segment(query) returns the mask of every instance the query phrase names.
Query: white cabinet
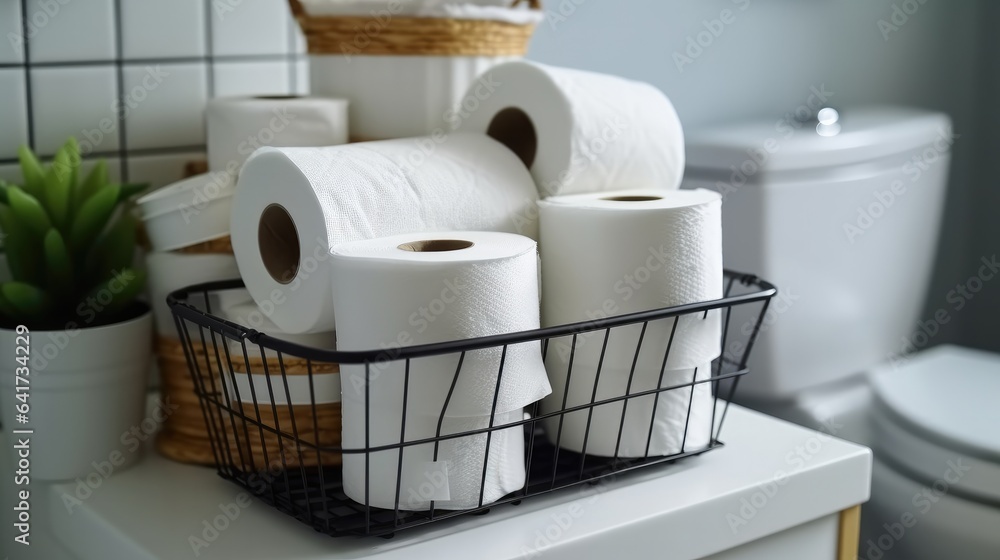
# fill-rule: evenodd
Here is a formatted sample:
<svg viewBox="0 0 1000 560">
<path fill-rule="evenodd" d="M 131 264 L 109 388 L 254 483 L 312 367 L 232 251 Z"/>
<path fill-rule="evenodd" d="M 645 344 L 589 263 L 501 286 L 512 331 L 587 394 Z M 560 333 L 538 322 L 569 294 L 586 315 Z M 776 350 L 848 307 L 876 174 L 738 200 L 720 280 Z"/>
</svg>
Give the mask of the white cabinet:
<svg viewBox="0 0 1000 560">
<path fill-rule="evenodd" d="M 561 491 L 494 508 L 488 515 L 468 517 L 401 532 L 393 538 L 330 538 L 263 504 L 252 500 L 200 553 L 202 559 L 272 560 L 336 560 L 349 558 L 463 560 L 509 560 L 519 558 L 574 560 L 621 558 L 743 560 L 838 560 L 856 557 L 857 546 L 840 544 L 857 540 L 857 506 L 869 498 L 872 452 L 864 448 L 732 405 L 722 434 L 723 448 L 668 466 L 623 475 L 597 485 Z M 48 511 L 32 520 L 38 530 L 46 530 L 77 556 L 66 560 L 104 560 L 111 558 L 175 559 L 193 556 L 191 537 L 202 536 L 206 522 L 223 513 L 227 504 L 236 503 L 242 490 L 218 477 L 214 470 L 170 463 L 151 451 L 139 465 L 110 477 L 70 514 L 62 505 L 61 495 L 76 490 L 76 484 L 32 487 L 34 501 L 50 500 Z M 9 549 L 9 506 L 0 513 L 5 555 Z M 13 498 L 3 495 L 5 505 Z"/>
</svg>

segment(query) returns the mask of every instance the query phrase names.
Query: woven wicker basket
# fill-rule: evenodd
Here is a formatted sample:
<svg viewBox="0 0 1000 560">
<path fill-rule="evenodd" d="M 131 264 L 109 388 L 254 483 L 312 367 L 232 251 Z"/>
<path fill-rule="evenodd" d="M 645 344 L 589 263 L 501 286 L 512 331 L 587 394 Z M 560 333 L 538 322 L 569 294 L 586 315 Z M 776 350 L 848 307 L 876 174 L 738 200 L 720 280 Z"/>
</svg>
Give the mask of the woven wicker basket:
<svg viewBox="0 0 1000 560">
<path fill-rule="evenodd" d="M 207 160 L 194 160 L 186 163 L 184 169 L 184 177 L 187 178 L 206 173 L 210 170 L 209 169 Z"/>
<path fill-rule="evenodd" d="M 469 55 L 492 56 L 517 56 L 525 54 L 535 26 L 488 20 L 413 17 L 388 15 L 384 17 L 366 16 L 312 16 L 307 14 L 299 0 L 289 0 L 291 10 L 302 28 L 311 54 L 404 55 L 464 56 Z M 512 7 L 525 2 L 533 9 L 541 9 L 541 0 L 513 0 Z"/>
<path fill-rule="evenodd" d="M 292 437 L 293 427 L 300 439 L 319 447 L 339 446 L 341 439 L 341 403 L 310 405 L 279 405 L 232 402 L 230 406 L 235 413 L 226 418 L 210 417 L 210 422 L 226 422 L 231 424 L 229 449 L 213 449 L 202 411 L 181 342 L 161 336 L 157 342 L 157 353 L 161 379 L 161 390 L 165 398 L 179 408 L 166 420 L 157 440 L 157 450 L 167 458 L 180 462 L 214 466 L 220 453 L 223 463 L 234 462 L 256 470 L 280 467 L 341 465 L 341 454 L 297 447 Z M 194 342 L 202 384 L 206 391 L 222 391 L 219 362 L 213 349 L 206 357 L 204 346 Z M 285 356 L 283 360 L 286 375 L 307 375 L 309 368 L 304 361 Z M 314 376 L 340 374 L 337 364 L 314 363 L 310 364 Z M 258 374 L 263 372 L 263 359 L 251 356 L 249 371 Z M 246 362 L 241 358 L 231 356 L 233 371 L 247 371 Z M 269 358 L 267 364 L 268 371 L 273 373 L 282 370 L 277 359 Z M 218 395 L 224 403 L 225 395 Z"/>
<path fill-rule="evenodd" d="M 233 250 L 230 236 L 220 238 L 177 249 L 175 253 L 192 254 L 233 254 Z"/>
</svg>

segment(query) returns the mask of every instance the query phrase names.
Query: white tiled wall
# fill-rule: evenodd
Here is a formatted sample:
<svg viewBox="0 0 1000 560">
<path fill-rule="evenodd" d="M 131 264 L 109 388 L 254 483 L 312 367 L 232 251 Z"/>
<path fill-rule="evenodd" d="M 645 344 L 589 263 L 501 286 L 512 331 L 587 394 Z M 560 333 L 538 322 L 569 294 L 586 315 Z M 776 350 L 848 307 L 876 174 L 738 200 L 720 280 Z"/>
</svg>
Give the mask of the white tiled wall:
<svg viewBox="0 0 1000 560">
<path fill-rule="evenodd" d="M 47 0 L 29 0 L 24 4 L 30 25 L 37 27 L 37 32 L 28 34 L 30 58 L 31 63 L 57 63 L 69 61 L 107 61 L 115 58 L 115 0 L 72 0 L 63 2 Z"/>
<path fill-rule="evenodd" d="M 204 0 L 125 0 L 122 5 L 122 48 L 125 59 L 147 59 L 165 57 L 202 57 L 207 53 L 206 46 L 205 19 L 207 15 L 204 6 Z"/>
<path fill-rule="evenodd" d="M 119 122 L 114 106 L 117 93 L 117 73 L 114 66 L 101 65 L 97 66 L 34 67 L 28 72 L 31 83 L 31 111 L 28 118 L 32 118 L 35 152 L 44 155 L 53 154 L 70 134 L 77 137 L 83 153 L 116 151 L 120 147 L 117 129 Z"/>
<path fill-rule="evenodd" d="M 0 179 L 20 181 L 16 165 L 16 147 L 28 143 L 43 157 L 51 156 L 69 135 L 75 136 L 90 159 L 104 158 L 114 167 L 113 175 L 122 180 L 149 182 L 158 187 L 180 178 L 187 161 L 204 158 L 204 107 L 209 98 L 220 95 L 305 94 L 308 88 L 308 67 L 303 56 L 304 42 L 284 0 L 0 0 L 0 68 Z"/>
<path fill-rule="evenodd" d="M 3 111 L 0 116 L 0 153 L 6 154 L 14 153 L 19 145 L 27 141 L 27 117 L 24 111 Z M 0 69 L 0 98 L 5 106 L 13 105 L 19 107 L 25 106 L 26 93 L 24 72 L 18 69 Z"/>
<path fill-rule="evenodd" d="M 13 38 L 13 41 L 8 40 L 9 46 L 0 49 L 0 64 L 20 63 L 23 59 L 20 43 L 21 31 L 21 8 L 19 0 L 5 0 L 0 3 L 0 36 L 8 39 Z"/>
</svg>

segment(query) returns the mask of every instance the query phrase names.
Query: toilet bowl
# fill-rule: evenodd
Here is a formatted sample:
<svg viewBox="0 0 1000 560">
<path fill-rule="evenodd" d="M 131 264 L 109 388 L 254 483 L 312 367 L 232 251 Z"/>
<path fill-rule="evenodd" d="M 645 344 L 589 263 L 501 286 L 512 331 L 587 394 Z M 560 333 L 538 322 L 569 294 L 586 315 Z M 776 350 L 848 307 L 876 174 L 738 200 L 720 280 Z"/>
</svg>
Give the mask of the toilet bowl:
<svg viewBox="0 0 1000 560">
<path fill-rule="evenodd" d="M 872 501 L 864 523 L 861 558 L 876 558 L 881 551 L 884 559 L 959 558 L 966 560 L 1000 559 L 1000 375 L 1000 355 L 945 344 L 915 355 L 905 363 L 878 368 L 870 377 L 873 397 L 870 418 L 872 446 L 878 463 L 873 474 Z"/>
<path fill-rule="evenodd" d="M 913 480 L 886 465 L 876 456 L 873 466 L 872 486 L 873 492 L 872 499 L 863 507 L 861 536 L 858 556 L 859 560 L 921 560 L 926 559 L 997 560 L 1000 549 L 1000 508 L 947 493 L 939 494 L 930 484 Z"/>
<path fill-rule="evenodd" d="M 756 273 L 777 285 L 784 299 L 766 313 L 750 364 L 751 372 L 741 383 L 736 400 L 751 407 L 873 448 L 876 460 L 871 501 L 863 508 L 863 538 L 858 557 L 876 559 L 1000 559 L 1000 356 L 949 346 L 914 352 L 933 343 L 933 335 L 919 328 L 921 307 L 926 297 L 942 213 L 952 137 L 949 118 L 938 113 L 895 107 L 874 107 L 825 112 L 824 123 L 802 123 L 790 130 L 767 121 L 721 127 L 689 134 L 684 188 L 710 188 L 723 193 L 724 261 L 727 267 Z"/>
</svg>

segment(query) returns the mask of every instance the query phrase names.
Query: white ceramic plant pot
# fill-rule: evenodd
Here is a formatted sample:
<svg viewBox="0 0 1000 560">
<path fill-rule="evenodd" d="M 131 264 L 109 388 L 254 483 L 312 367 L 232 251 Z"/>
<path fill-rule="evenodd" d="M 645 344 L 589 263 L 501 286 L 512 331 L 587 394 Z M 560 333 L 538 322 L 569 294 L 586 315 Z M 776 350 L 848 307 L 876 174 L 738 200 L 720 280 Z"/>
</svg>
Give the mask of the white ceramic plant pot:
<svg viewBox="0 0 1000 560">
<path fill-rule="evenodd" d="M 98 477 L 102 479 L 129 466 L 138 459 L 143 447 L 142 442 L 154 427 L 144 420 L 145 398 L 151 354 L 153 319 L 148 307 L 140 316 L 111 325 L 62 331 L 30 331 L 28 345 L 30 353 L 28 383 L 28 424 L 17 422 L 16 375 L 16 348 L 26 342 L 14 330 L 0 329 L 0 352 L 5 357 L 0 364 L 0 415 L 6 432 L 23 429 L 33 430 L 30 437 L 30 480 L 68 480 Z"/>
</svg>

